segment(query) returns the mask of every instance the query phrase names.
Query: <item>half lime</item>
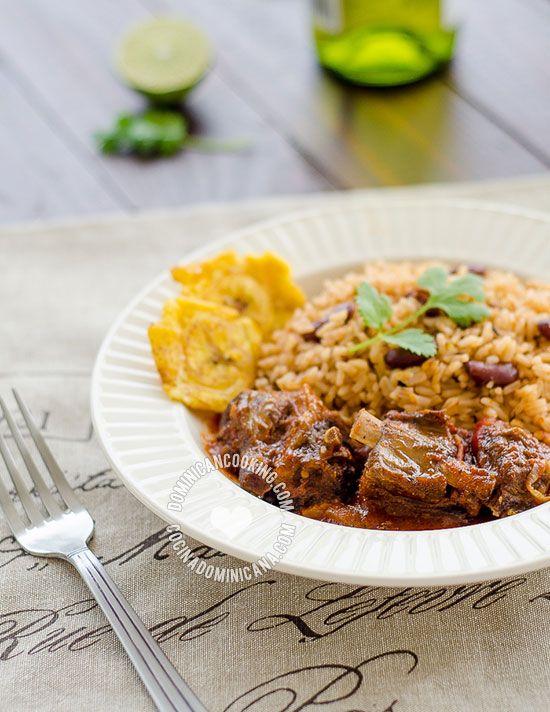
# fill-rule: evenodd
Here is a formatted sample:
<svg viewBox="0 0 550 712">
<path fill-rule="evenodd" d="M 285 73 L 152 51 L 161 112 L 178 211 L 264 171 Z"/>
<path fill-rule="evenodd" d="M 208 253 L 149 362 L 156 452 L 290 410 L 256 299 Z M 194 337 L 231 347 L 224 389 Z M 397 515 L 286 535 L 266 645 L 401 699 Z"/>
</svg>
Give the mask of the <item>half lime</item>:
<svg viewBox="0 0 550 712">
<path fill-rule="evenodd" d="M 116 66 L 121 76 L 128 85 L 140 92 L 156 103 L 173 104 L 182 100 L 190 90 L 198 84 L 208 71 L 212 61 L 212 50 L 207 36 L 200 28 L 185 20 L 173 17 L 156 17 L 133 27 L 123 38 L 116 54 Z"/>
</svg>

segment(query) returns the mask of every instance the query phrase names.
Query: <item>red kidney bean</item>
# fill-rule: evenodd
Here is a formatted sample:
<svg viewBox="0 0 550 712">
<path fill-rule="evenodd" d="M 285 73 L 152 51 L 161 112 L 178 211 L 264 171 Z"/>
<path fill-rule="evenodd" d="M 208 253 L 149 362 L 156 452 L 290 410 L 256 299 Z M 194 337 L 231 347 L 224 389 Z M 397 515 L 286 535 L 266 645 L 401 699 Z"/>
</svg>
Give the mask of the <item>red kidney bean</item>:
<svg viewBox="0 0 550 712">
<path fill-rule="evenodd" d="M 304 334 L 303 335 L 304 340 L 309 341 L 316 342 L 320 341 L 317 331 L 329 322 L 330 318 L 332 315 L 342 311 L 346 311 L 346 321 L 352 316 L 355 310 L 355 304 L 352 302 L 345 302 L 337 305 L 328 311 L 324 317 L 316 321 L 312 325 L 312 331 Z"/>
<path fill-rule="evenodd" d="M 421 289 L 415 289 L 407 292 L 406 296 L 415 298 L 420 304 L 425 304 L 429 297 L 429 292 L 425 290 Z M 442 311 L 438 308 L 433 308 L 426 311 L 426 316 L 433 317 L 441 315 Z"/>
<path fill-rule="evenodd" d="M 319 342 L 320 340 L 318 336 L 315 331 L 311 330 L 313 331 L 303 333 L 302 336 L 303 339 L 308 342 Z"/>
<path fill-rule="evenodd" d="M 487 271 L 486 267 L 482 265 L 478 264 L 471 264 L 466 266 L 468 271 L 469 272 L 475 274 L 479 276 L 485 276 Z M 450 270 L 450 274 L 455 275 L 458 271 L 458 267 L 454 267 Z"/>
<path fill-rule="evenodd" d="M 518 376 L 518 370 L 512 363 L 499 363 L 495 364 L 472 360 L 466 364 L 466 368 L 472 378 L 480 385 L 486 384 L 491 382 L 496 386 L 505 386 L 517 380 Z"/>
<path fill-rule="evenodd" d="M 545 319 L 538 322 L 537 326 L 540 334 L 547 339 L 550 339 L 550 319 Z"/>
<path fill-rule="evenodd" d="M 485 276 L 487 271 L 486 267 L 482 265 L 478 264 L 471 264 L 467 266 L 468 271 L 479 276 Z"/>
<path fill-rule="evenodd" d="M 427 290 L 416 288 L 407 292 L 405 296 L 408 297 L 412 297 L 416 299 L 420 304 L 425 304 L 429 297 L 429 293 Z"/>
<path fill-rule="evenodd" d="M 420 365 L 426 360 L 426 357 L 413 353 L 402 348 L 391 348 L 385 355 L 384 359 L 387 366 L 393 368 L 402 369 Z"/>
</svg>

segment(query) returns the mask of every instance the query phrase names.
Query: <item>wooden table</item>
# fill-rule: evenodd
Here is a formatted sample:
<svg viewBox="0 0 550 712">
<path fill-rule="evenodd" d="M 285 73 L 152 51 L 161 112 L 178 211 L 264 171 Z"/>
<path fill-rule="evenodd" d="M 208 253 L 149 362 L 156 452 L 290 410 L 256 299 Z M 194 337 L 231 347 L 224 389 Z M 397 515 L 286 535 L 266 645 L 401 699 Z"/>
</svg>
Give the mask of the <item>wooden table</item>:
<svg viewBox="0 0 550 712">
<path fill-rule="evenodd" d="M 341 188 L 459 180 L 543 172 L 550 166 L 550 2 L 546 0 L 457 0 L 464 20 L 454 64 L 448 72 L 412 87 L 396 90 L 367 90 L 342 85 L 318 69 L 311 46 L 308 0 L 23 0 L 0 0 L 0 219 L 4 221 L 174 206 L 209 200 L 234 200 L 250 197 Z M 203 154 L 190 150 L 171 159 L 149 162 L 98 155 L 91 134 L 108 126 L 119 111 L 140 109 L 143 100 L 121 84 L 112 70 L 111 55 L 116 41 L 129 25 L 153 12 L 186 14 L 207 29 L 215 44 L 218 59 L 214 71 L 193 94 L 188 107 L 195 131 L 208 136 L 252 138 L 254 147 L 240 154 Z"/>
</svg>

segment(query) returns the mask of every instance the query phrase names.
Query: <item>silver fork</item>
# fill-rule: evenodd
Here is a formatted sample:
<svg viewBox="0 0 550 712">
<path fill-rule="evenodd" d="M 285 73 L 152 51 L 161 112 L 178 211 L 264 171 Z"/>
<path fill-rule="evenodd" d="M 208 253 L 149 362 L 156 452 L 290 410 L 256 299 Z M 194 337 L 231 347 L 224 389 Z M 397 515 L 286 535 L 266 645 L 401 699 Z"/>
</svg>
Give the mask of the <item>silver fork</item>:
<svg viewBox="0 0 550 712">
<path fill-rule="evenodd" d="M 15 537 L 24 550 L 34 555 L 60 558 L 69 561 L 78 571 L 98 603 L 125 649 L 158 709 L 162 712 L 207 712 L 205 708 L 174 668 L 98 560 L 87 546 L 94 530 L 94 521 L 74 493 L 21 398 L 14 389 L 13 393 L 30 434 L 65 506 L 61 507 L 52 495 L 28 449 L 18 428 L 4 401 L 0 397 L 0 405 L 12 436 L 47 513 L 46 517 L 28 490 L 4 438 L 0 434 L 0 453 L 10 475 L 29 523 L 25 524 L 0 477 L 0 504 Z"/>
</svg>

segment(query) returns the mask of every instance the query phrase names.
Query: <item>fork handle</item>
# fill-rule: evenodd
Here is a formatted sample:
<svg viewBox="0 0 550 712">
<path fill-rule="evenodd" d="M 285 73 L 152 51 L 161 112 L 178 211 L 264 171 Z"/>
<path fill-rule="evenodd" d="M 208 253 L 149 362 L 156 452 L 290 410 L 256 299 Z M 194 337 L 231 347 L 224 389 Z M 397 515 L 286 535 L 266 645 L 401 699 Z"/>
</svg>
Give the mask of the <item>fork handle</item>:
<svg viewBox="0 0 550 712">
<path fill-rule="evenodd" d="M 208 712 L 172 665 L 97 558 L 89 549 L 85 548 L 68 556 L 68 560 L 73 564 L 82 577 L 107 618 L 126 651 L 154 702 L 160 712 Z"/>
</svg>

